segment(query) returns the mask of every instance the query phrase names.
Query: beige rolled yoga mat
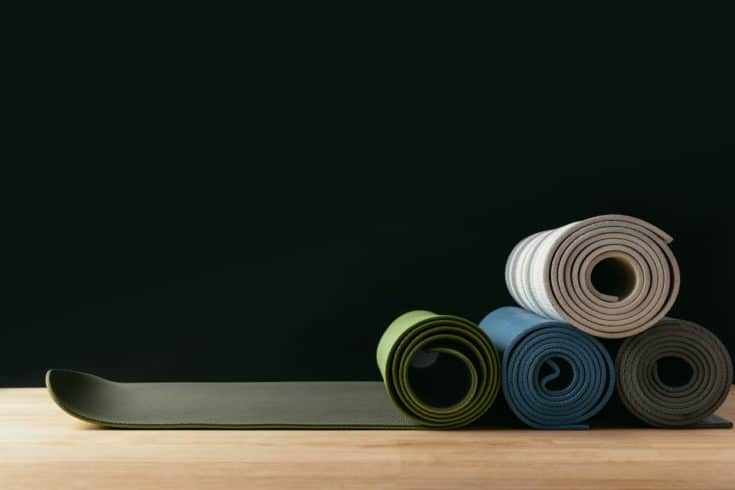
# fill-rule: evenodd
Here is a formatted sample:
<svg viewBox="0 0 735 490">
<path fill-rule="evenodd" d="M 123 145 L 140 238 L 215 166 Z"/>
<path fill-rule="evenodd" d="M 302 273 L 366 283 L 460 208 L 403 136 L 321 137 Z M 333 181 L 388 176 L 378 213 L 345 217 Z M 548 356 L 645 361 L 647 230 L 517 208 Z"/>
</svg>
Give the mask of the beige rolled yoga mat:
<svg viewBox="0 0 735 490">
<path fill-rule="evenodd" d="M 531 235 L 517 244 L 507 259 L 505 278 L 509 292 L 519 305 L 541 316 L 567 322 L 592 335 L 608 338 L 623 338 L 640 333 L 656 324 L 669 311 L 679 292 L 680 276 L 678 264 L 669 247 L 672 238 L 657 227 L 640 219 L 628 216 L 611 214 L 594 217 Z"/>
</svg>

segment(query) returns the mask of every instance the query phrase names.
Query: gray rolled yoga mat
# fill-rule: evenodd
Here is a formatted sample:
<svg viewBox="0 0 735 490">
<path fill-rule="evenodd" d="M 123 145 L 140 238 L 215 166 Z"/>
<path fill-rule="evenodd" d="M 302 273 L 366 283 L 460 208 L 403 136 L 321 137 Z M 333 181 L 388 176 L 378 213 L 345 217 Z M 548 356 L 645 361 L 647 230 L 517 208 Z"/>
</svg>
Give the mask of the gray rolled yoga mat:
<svg viewBox="0 0 735 490">
<path fill-rule="evenodd" d="M 617 392 L 625 407 L 636 417 L 652 426 L 669 428 L 684 427 L 733 427 L 730 422 L 712 415 L 725 401 L 733 381 L 733 365 L 728 352 L 720 340 L 708 330 L 692 322 L 670 318 L 665 318 L 654 327 L 637 336 L 626 339 L 620 347 L 616 358 L 617 378 Z M 661 371 L 667 361 L 674 360 L 687 367 L 689 379 L 679 379 L 673 384 L 665 378 L 665 373 Z"/>
<path fill-rule="evenodd" d="M 46 377 L 46 385 L 53 400 L 70 415 L 102 426 L 128 428 L 321 428 L 392 429 L 425 427 L 454 428 L 469 424 L 484 414 L 494 401 L 499 389 L 499 357 L 493 345 L 474 323 L 459 317 L 435 314 L 427 311 L 413 311 L 397 317 L 384 332 L 377 349 L 377 362 L 384 382 L 352 382 L 134 383 L 118 383 L 89 374 L 65 370 L 50 370 Z"/>
<path fill-rule="evenodd" d="M 565 323 L 540 317 L 532 313 L 516 307 L 503 307 L 490 312 L 480 323 L 480 327 L 491 339 L 502 355 L 502 390 L 507 404 L 519 419 L 531 427 L 542 429 L 588 429 L 586 421 L 602 409 L 610 398 L 614 390 L 615 374 L 613 362 L 608 352 L 599 340 Z"/>
<path fill-rule="evenodd" d="M 656 324 L 671 308 L 679 291 L 679 269 L 676 260 L 668 245 L 673 239 L 660 229 L 640 219 L 622 215 L 603 215 L 568 224 L 559 228 L 533 234 L 517 244 L 507 259 L 505 277 L 508 290 L 516 302 L 524 308 L 542 316 L 569 323 L 592 335 L 609 338 L 621 338 L 637 334 Z"/>
</svg>

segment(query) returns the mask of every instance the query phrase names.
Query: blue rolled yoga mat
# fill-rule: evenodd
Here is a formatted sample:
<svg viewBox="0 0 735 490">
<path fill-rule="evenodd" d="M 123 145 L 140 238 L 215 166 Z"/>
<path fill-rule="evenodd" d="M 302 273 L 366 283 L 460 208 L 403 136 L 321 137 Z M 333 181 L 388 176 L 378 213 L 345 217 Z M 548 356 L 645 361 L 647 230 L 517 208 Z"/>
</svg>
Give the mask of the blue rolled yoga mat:
<svg viewBox="0 0 735 490">
<path fill-rule="evenodd" d="M 614 390 L 615 376 L 614 364 L 608 352 L 599 340 L 561 321 L 547 319 L 517 307 L 501 307 L 488 314 L 480 323 L 480 327 L 490 338 L 502 355 L 502 389 L 508 405 L 518 418 L 529 426 L 540 429 L 587 429 L 586 421 L 600 411 L 609 400 Z"/>
</svg>

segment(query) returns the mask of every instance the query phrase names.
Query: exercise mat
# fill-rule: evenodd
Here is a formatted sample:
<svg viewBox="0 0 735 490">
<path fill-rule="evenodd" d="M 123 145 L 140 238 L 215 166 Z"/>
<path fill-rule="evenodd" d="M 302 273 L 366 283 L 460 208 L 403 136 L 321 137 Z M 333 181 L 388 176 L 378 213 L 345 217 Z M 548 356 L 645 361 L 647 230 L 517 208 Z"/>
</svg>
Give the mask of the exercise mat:
<svg viewBox="0 0 735 490">
<path fill-rule="evenodd" d="M 490 338 L 502 355 L 502 389 L 507 404 L 519 419 L 531 427 L 542 429 L 588 429 L 586 421 L 602 409 L 611 397 L 615 384 L 615 374 L 613 362 L 608 352 L 599 340 L 565 323 L 544 318 L 516 307 L 502 307 L 488 314 L 480 323 L 480 327 Z"/>
<path fill-rule="evenodd" d="M 640 219 L 622 215 L 603 215 L 568 224 L 559 228 L 533 234 L 517 244 L 508 257 L 505 276 L 508 289 L 515 301 L 524 308 L 542 316 L 567 322 L 592 335 L 609 338 L 621 338 L 637 334 L 653 326 L 669 311 L 678 294 L 680 278 L 678 264 L 668 245 L 673 239 L 660 229 Z"/>
<path fill-rule="evenodd" d="M 118 383 L 89 374 L 65 370 L 50 370 L 45 377 L 51 398 L 65 411 L 75 417 L 103 426 L 127 428 L 306 428 L 398 429 L 423 427 L 454 428 L 469 424 L 485 413 L 496 397 L 499 387 L 499 358 L 492 344 L 473 322 L 454 316 L 438 315 L 425 311 L 413 311 L 398 317 L 385 331 L 378 345 L 377 358 L 383 382 L 199 382 Z"/>
<path fill-rule="evenodd" d="M 733 381 L 733 365 L 728 352 L 722 343 L 713 333 L 692 322 L 665 317 L 658 325 L 639 335 L 625 340 L 620 347 L 616 359 L 618 395 L 625 406 L 633 415 L 649 425 L 668 428 L 683 427 L 732 427 L 732 423 L 713 414 L 725 401 Z M 668 380 L 665 368 L 668 364 L 670 370 L 676 369 L 678 377 Z"/>
</svg>

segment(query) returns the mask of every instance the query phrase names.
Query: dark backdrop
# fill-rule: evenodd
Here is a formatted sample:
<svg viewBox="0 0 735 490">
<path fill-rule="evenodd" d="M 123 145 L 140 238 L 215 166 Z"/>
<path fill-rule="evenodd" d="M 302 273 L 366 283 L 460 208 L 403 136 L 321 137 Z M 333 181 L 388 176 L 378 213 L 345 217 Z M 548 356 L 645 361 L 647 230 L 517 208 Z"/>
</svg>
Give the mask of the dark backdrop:
<svg viewBox="0 0 735 490">
<path fill-rule="evenodd" d="M 329 42 L 329 52 L 304 51 L 299 43 L 225 57 L 212 50 L 202 54 L 98 44 L 82 39 L 73 50 L 48 43 L 34 48 L 33 63 L 14 73 L 12 127 L 4 160 L 15 170 L 7 179 L 3 242 L 8 246 L 3 276 L 7 289 L 0 333 L 0 386 L 42 385 L 44 370 L 57 367 L 85 370 L 118 380 L 236 380 L 379 379 L 373 354 L 380 334 L 395 316 L 417 307 L 479 320 L 493 308 L 512 303 L 502 279 L 506 256 L 516 242 L 530 233 L 601 213 L 627 213 L 651 221 L 675 237 L 673 248 L 682 268 L 683 286 L 672 314 L 707 325 L 735 352 L 731 315 L 732 179 L 724 169 L 733 166 L 732 127 L 716 117 L 721 101 L 713 92 L 606 70 L 589 66 L 582 77 L 569 75 L 562 60 L 539 53 L 532 71 L 500 70 L 504 60 L 493 58 L 494 72 L 455 52 L 376 59 L 365 49 L 340 51 L 340 43 Z"/>
<path fill-rule="evenodd" d="M 324 149 L 304 149 L 303 165 L 287 169 L 275 161 L 255 163 L 243 149 L 242 161 L 233 172 L 215 171 L 206 161 L 165 172 L 130 167 L 124 162 L 100 162 L 98 170 L 37 176 L 38 186 L 16 206 L 21 221 L 7 238 L 20 246 L 11 254 L 11 318 L 2 326 L 2 385 L 40 385 L 45 368 L 60 367 L 86 370 L 122 380 L 177 380 L 377 379 L 374 351 L 380 334 L 392 319 L 408 309 L 420 308 L 478 319 L 493 308 L 512 303 L 502 279 L 506 256 L 514 244 L 529 233 L 600 213 L 629 213 L 651 221 L 676 237 L 672 247 L 682 267 L 683 286 L 672 314 L 696 321 L 715 331 L 733 353 L 735 340 L 730 318 L 730 254 L 732 222 L 725 208 L 731 183 L 708 169 L 733 159 L 728 151 L 684 153 L 670 160 L 656 161 L 632 155 L 616 160 L 594 155 L 570 163 L 561 155 L 540 156 L 532 162 L 494 155 L 491 145 L 476 148 L 476 159 L 463 153 L 431 153 L 432 141 L 419 141 L 413 155 L 375 154 L 369 158 L 351 158 L 349 150 L 325 168 L 312 163 Z"/>
</svg>

